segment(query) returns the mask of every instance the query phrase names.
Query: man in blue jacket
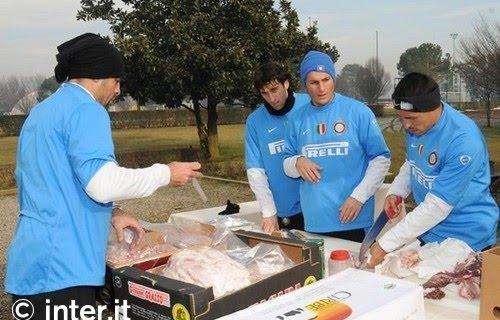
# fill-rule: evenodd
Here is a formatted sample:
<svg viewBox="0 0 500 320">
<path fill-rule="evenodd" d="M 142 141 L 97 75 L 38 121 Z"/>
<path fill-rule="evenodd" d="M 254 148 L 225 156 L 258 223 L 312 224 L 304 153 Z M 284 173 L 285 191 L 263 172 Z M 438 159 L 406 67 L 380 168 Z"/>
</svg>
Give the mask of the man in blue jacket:
<svg viewBox="0 0 500 320">
<path fill-rule="evenodd" d="M 496 233 L 499 216 L 498 207 L 489 190 L 490 176 L 488 149 L 481 132 L 475 122 L 449 105 L 441 101 L 439 86 L 431 77 L 417 73 L 410 73 L 400 80 L 393 94 L 396 112 L 406 132 L 406 159 L 390 188 L 385 204 L 386 210 L 397 210 L 396 197 L 406 198 L 411 192 L 418 206 L 385 234 L 371 248 L 371 266 L 381 262 L 386 254 L 418 238 L 422 243 L 441 242 L 448 238 L 455 238 L 463 241 L 477 252 L 488 248 L 496 243 Z"/>
<path fill-rule="evenodd" d="M 249 116 L 246 122 L 245 143 L 245 158 L 248 178 L 250 186 L 253 191 L 260 206 L 262 214 L 262 227 L 265 232 L 272 232 L 279 228 L 303 230 L 304 226 L 300 205 L 299 192 L 300 180 L 286 176 L 283 170 L 285 128 L 287 123 L 295 114 L 299 113 L 302 107 L 309 102 L 309 95 L 301 93 L 294 93 L 290 87 L 290 76 L 281 65 L 274 62 L 270 62 L 262 65 L 256 73 L 255 80 L 255 87 L 261 95 L 265 102 L 257 107 Z"/>
<path fill-rule="evenodd" d="M 197 175 L 198 163 L 186 163 L 156 164 L 148 168 L 138 169 L 129 169 L 118 166 L 115 158 L 109 116 L 105 108 L 120 94 L 120 81 L 124 67 L 120 53 L 104 39 L 94 34 L 84 34 L 59 46 L 55 71 L 56 80 L 62 84 L 56 92 L 33 108 L 22 127 L 17 151 L 16 178 L 18 187 L 20 211 L 17 227 L 8 251 L 5 291 L 13 295 L 13 303 L 21 299 L 27 299 L 33 306 L 35 312 L 31 319 L 45 319 L 47 300 L 52 308 L 57 305 L 69 306 L 73 303 L 80 307 L 95 305 L 95 289 L 104 284 L 106 248 L 111 224 L 122 241 L 124 228 L 132 228 L 139 239 L 143 231 L 136 219 L 122 214 L 119 210 L 113 211 L 113 201 L 149 196 L 160 186 L 184 184 Z M 28 310 L 20 310 L 21 304 L 13 308 L 23 315 L 29 315 Z"/>
<path fill-rule="evenodd" d="M 374 209 L 374 194 L 382 183 L 390 165 L 390 154 L 373 112 L 363 103 L 335 92 L 335 66 L 330 57 L 322 52 L 310 51 L 301 62 L 300 69 L 301 80 L 311 100 L 288 125 L 285 143 L 285 152 L 284 169 L 287 175 L 293 178 L 301 178 L 300 189 L 300 199 L 305 221 L 305 229 L 310 232 L 361 242 L 364 237 L 364 229 L 372 226 Z"/>
</svg>

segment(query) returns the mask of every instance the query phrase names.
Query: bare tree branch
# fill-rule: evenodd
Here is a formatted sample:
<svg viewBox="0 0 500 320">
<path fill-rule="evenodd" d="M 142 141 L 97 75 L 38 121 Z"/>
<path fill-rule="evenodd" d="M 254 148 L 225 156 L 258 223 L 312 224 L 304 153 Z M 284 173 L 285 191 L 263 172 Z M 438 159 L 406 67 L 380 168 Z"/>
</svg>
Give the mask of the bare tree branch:
<svg viewBox="0 0 500 320">
<path fill-rule="evenodd" d="M 355 84 L 359 93 L 363 98 L 367 104 L 371 105 L 375 103 L 382 95 L 386 93 L 389 88 L 390 84 L 390 78 L 389 74 L 385 72 L 383 65 L 375 58 L 371 58 L 365 65 L 357 74 L 355 81 Z"/>
<path fill-rule="evenodd" d="M 37 101 L 37 94 L 38 88 L 44 79 L 45 77 L 38 75 L 24 77 L 20 76 L 13 76 L 1 79 L 0 80 L 0 112 L 9 112 L 15 108 L 15 112 L 23 114 L 27 114 L 36 103 Z"/>
<path fill-rule="evenodd" d="M 473 34 L 470 38 L 462 39 L 459 46 L 462 62 L 455 64 L 455 69 L 465 81 L 468 88 L 474 96 L 478 96 L 485 105 L 487 120 L 487 125 L 491 127 L 491 98 L 497 98 L 500 93 L 500 26 L 499 22 L 491 23 L 481 13 L 478 20 L 475 24 L 473 30 Z"/>
</svg>

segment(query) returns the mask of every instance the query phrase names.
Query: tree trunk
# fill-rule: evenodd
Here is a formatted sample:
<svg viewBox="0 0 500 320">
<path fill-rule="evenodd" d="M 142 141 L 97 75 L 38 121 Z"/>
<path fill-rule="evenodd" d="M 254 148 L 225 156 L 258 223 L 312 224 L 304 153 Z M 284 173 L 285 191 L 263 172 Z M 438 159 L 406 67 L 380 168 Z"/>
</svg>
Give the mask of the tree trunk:
<svg viewBox="0 0 500 320">
<path fill-rule="evenodd" d="M 207 107 L 208 113 L 208 119 L 207 123 L 208 133 L 208 141 L 209 159 L 212 160 L 219 158 L 220 155 L 218 145 L 218 141 L 217 120 L 218 116 L 216 107 L 217 103 L 212 97 L 208 97 L 207 101 L 208 105 Z"/>
<path fill-rule="evenodd" d="M 211 159 L 210 158 L 209 144 L 207 127 L 205 125 L 201 116 L 201 108 L 198 100 L 193 98 L 194 112 L 195 120 L 197 128 L 199 138 L 201 157 L 205 160 Z"/>
<path fill-rule="evenodd" d="M 488 94 L 486 98 L 485 104 L 486 110 L 487 127 L 491 127 L 491 98 L 490 100 L 491 94 Z"/>
</svg>

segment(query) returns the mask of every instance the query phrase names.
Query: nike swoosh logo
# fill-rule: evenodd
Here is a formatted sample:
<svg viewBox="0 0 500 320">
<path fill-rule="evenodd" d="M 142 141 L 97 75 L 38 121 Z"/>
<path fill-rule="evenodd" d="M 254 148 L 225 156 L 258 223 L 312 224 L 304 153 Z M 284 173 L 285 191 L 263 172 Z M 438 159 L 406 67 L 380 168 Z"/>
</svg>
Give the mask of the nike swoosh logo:
<svg viewBox="0 0 500 320">
<path fill-rule="evenodd" d="M 417 144 L 411 144 L 411 147 L 416 148 L 420 146 Z"/>
<path fill-rule="evenodd" d="M 305 130 L 303 133 L 302 131 L 302 135 L 305 135 L 309 133 L 310 131 L 310 129 Z"/>
<path fill-rule="evenodd" d="M 277 129 L 277 127 L 273 127 L 275 128 L 268 129 L 268 133 L 270 133 Z"/>
</svg>

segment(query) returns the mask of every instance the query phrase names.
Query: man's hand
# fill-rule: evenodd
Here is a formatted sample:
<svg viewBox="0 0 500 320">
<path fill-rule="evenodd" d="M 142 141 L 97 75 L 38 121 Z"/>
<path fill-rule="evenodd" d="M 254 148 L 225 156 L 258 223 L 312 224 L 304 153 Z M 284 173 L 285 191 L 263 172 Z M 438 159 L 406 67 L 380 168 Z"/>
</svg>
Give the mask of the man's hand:
<svg viewBox="0 0 500 320">
<path fill-rule="evenodd" d="M 321 167 L 307 158 L 302 156 L 298 158 L 296 163 L 296 167 L 302 178 L 306 181 L 312 182 L 313 183 L 318 183 L 321 178 L 320 172 L 322 169 Z"/>
<path fill-rule="evenodd" d="M 399 216 L 402 211 L 403 205 L 402 197 L 400 196 L 392 195 L 388 195 L 385 200 L 384 207 L 384 209 L 387 215 L 390 219 L 393 219 Z"/>
<path fill-rule="evenodd" d="M 126 214 L 125 212 L 118 208 L 113 209 L 112 225 L 116 233 L 119 242 L 124 242 L 124 231 L 127 227 L 133 232 L 134 236 L 131 245 L 131 249 L 134 249 L 137 244 L 141 241 L 145 233 L 144 229 L 142 227 L 137 219 L 133 217 Z"/>
<path fill-rule="evenodd" d="M 375 242 L 371 247 L 370 249 L 370 253 L 371 257 L 367 263 L 368 268 L 373 268 L 379 264 L 382 263 L 387 253 L 382 249 L 378 243 L 379 242 Z"/>
<path fill-rule="evenodd" d="M 201 169 L 200 163 L 196 162 L 173 162 L 168 165 L 170 169 L 170 186 L 182 186 L 186 184 L 193 178 L 201 177 L 203 175 L 197 170 Z"/>
<path fill-rule="evenodd" d="M 343 205 L 339 208 L 340 214 L 340 221 L 343 223 L 347 223 L 353 221 L 357 217 L 361 210 L 363 204 L 357 200 L 352 197 L 348 197 L 348 198 Z"/>
<path fill-rule="evenodd" d="M 265 218 L 262 218 L 261 225 L 261 227 L 265 233 L 269 233 L 270 234 L 275 231 L 279 230 L 278 222 L 277 219 L 276 215 L 273 215 L 273 216 Z"/>
</svg>

